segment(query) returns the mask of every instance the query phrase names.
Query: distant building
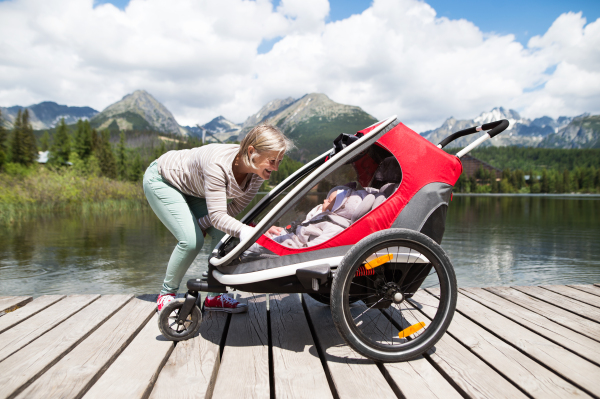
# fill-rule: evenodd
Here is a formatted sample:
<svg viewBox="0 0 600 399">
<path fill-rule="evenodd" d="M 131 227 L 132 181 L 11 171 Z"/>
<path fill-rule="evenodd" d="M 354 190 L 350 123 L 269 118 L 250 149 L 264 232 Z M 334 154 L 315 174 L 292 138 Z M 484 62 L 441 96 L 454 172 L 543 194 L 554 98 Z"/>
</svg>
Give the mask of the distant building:
<svg viewBox="0 0 600 399">
<path fill-rule="evenodd" d="M 502 171 L 500 169 L 496 168 L 489 164 L 467 154 L 462 157 L 461 160 L 463 167 L 463 173 L 468 177 L 474 176 L 477 170 L 482 167 L 487 170 L 494 172 L 496 176 L 496 179 L 501 179 L 502 175 Z"/>
<path fill-rule="evenodd" d="M 49 156 L 49 151 L 39 151 L 38 154 L 38 158 L 37 162 L 41 164 L 45 164 L 48 162 Z"/>
</svg>

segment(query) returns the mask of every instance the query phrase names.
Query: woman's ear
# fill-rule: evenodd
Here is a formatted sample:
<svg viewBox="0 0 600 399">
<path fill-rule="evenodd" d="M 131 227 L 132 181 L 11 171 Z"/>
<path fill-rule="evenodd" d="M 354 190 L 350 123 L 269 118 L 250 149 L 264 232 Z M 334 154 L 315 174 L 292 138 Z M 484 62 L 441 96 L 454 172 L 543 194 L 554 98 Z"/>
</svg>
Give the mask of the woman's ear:
<svg viewBox="0 0 600 399">
<path fill-rule="evenodd" d="M 253 154 L 254 154 L 256 150 L 255 149 L 251 144 L 248 148 L 248 156 L 251 160 Z"/>
</svg>

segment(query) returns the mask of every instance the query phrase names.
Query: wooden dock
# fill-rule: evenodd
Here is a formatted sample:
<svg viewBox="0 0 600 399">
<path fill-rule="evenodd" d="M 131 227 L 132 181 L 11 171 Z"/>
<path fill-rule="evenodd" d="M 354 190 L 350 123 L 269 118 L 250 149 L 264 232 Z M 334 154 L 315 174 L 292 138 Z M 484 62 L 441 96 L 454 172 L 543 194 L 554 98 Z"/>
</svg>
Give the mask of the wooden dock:
<svg viewBox="0 0 600 399">
<path fill-rule="evenodd" d="M 590 285 L 524 287 L 466 288 L 460 290 L 457 311 L 447 334 L 424 356 L 409 362 L 381 364 L 365 359 L 346 346 L 334 327 L 329 308 L 304 295 L 274 295 L 235 293 L 250 306 L 248 314 L 205 313 L 200 333 L 195 338 L 175 344 L 164 339 L 158 330 L 154 296 L 98 295 L 46 295 L 33 300 L 29 297 L 0 297 L 0 398 L 236 398 L 541 398 L 600 398 L 600 286 Z M 423 291 L 416 306 L 425 318 L 437 298 Z"/>
</svg>

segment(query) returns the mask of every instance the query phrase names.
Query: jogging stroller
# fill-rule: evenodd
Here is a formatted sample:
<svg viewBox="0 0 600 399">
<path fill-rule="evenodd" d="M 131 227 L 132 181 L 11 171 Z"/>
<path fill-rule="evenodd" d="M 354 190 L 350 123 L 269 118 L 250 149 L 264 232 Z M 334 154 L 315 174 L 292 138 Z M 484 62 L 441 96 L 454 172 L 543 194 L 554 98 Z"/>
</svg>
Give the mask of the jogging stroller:
<svg viewBox="0 0 600 399">
<path fill-rule="evenodd" d="M 170 302 L 159 314 L 159 328 L 166 338 L 177 341 L 191 338 L 198 331 L 202 318 L 199 292 L 226 292 L 226 287 L 254 293 L 305 293 L 319 301 L 330 305 L 334 324 L 345 341 L 358 352 L 371 359 L 382 361 L 402 361 L 417 357 L 432 347 L 447 330 L 456 307 L 457 293 L 456 277 L 451 262 L 440 245 L 444 233 L 446 213 L 453 187 L 462 172 L 460 157 L 484 141 L 508 128 L 508 121 L 503 120 L 453 133 L 436 147 L 392 117 L 361 130 L 355 135 L 341 134 L 334 142 L 334 148 L 306 164 L 268 193 L 241 221 L 256 227 L 254 236 L 242 242 L 226 235 L 211 254 L 207 277 L 187 281 L 187 297 Z M 317 244 L 298 247 L 286 246 L 263 234 L 272 226 L 281 226 L 294 235 L 308 211 L 324 199 L 331 187 L 341 186 L 368 191 L 339 233 Z M 457 154 L 452 156 L 441 149 L 454 139 L 484 130 L 489 131 Z M 425 289 L 438 298 L 436 306 L 421 304 L 418 299 Z M 262 250 L 255 252 L 247 250 L 256 242 Z M 332 217 L 330 223 L 342 223 Z"/>
</svg>

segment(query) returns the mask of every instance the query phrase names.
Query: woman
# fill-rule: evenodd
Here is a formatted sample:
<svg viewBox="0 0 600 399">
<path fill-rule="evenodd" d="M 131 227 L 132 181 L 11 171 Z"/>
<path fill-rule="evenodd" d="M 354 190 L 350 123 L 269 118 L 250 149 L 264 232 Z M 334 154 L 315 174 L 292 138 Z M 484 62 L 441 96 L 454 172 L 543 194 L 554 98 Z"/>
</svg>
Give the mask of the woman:
<svg viewBox="0 0 600 399">
<path fill-rule="evenodd" d="M 252 235 L 254 228 L 244 224 L 233 218 L 245 208 L 255 195 L 264 180 L 268 180 L 272 172 L 277 171 L 284 154 L 294 145 L 278 129 L 270 125 L 262 124 L 252 129 L 240 144 L 211 144 L 189 150 L 169 151 L 150 164 L 144 176 L 143 183 L 144 191 L 150 205 L 156 214 L 178 241 L 169 261 L 165 278 L 157 303 L 159 311 L 173 299 L 187 270 L 202 248 L 206 234 L 211 236 L 211 252 L 225 233 L 243 239 Z M 225 295 L 209 293 L 205 301 L 205 310 L 215 310 L 236 313 L 247 311 L 247 306 Z M 270 227 L 268 234 L 278 234 L 282 228 Z"/>
</svg>

